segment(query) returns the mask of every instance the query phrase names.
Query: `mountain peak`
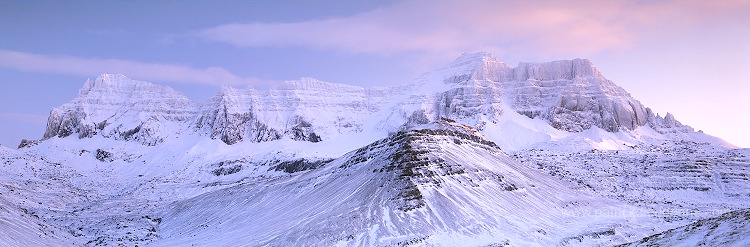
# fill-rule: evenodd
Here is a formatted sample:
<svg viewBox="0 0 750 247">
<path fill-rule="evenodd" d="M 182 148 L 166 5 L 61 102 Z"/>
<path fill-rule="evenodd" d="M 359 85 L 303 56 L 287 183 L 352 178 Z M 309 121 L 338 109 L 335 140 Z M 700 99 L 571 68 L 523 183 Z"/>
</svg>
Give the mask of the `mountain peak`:
<svg viewBox="0 0 750 247">
<path fill-rule="evenodd" d="M 443 68 L 445 69 L 454 68 L 463 68 L 467 70 L 472 71 L 483 67 L 490 66 L 497 66 L 501 67 L 510 68 L 511 67 L 501 61 L 493 55 L 489 53 L 483 52 L 478 52 L 476 53 L 463 53 L 453 61 Z"/>
<path fill-rule="evenodd" d="M 472 79 L 481 80 L 488 78 L 494 81 L 499 81 L 495 78 L 499 75 L 512 74 L 512 68 L 495 57 L 491 54 L 484 52 L 476 53 L 463 53 L 453 61 L 442 67 L 433 71 L 422 74 L 416 82 L 430 84 L 430 86 L 422 87 L 422 92 L 432 92 L 443 91 L 453 87 L 463 85 Z"/>
<path fill-rule="evenodd" d="M 473 60 L 492 61 L 499 61 L 493 54 L 485 52 L 475 52 L 473 53 L 465 52 L 460 55 L 455 61 L 464 60 Z"/>
<path fill-rule="evenodd" d="M 107 73 L 102 73 L 104 74 L 100 74 L 97 78 L 96 81 L 131 81 L 133 80 L 123 74 L 119 73 L 115 74 Z"/>
<path fill-rule="evenodd" d="M 81 89 L 84 90 L 89 90 L 97 88 L 103 88 L 117 86 L 133 85 L 138 83 L 139 81 L 133 80 L 122 74 L 111 74 L 105 73 L 100 75 L 94 80 L 87 80 L 84 85 Z"/>
<path fill-rule="evenodd" d="M 109 74 L 105 73 L 100 75 L 94 80 L 87 80 L 79 91 L 79 98 L 92 97 L 100 97 L 103 95 L 110 95 L 113 97 L 121 97 L 125 95 L 129 95 L 135 92 L 142 92 L 147 94 L 151 94 L 155 93 L 160 94 L 175 94 L 182 95 L 171 88 L 167 86 L 163 86 L 144 81 L 136 80 L 130 78 L 122 74 Z"/>
</svg>

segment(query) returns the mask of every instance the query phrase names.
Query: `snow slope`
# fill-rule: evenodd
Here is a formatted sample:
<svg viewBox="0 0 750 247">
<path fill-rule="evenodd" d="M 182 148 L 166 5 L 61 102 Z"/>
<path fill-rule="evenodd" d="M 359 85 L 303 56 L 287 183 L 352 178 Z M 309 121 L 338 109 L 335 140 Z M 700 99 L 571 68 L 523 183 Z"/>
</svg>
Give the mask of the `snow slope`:
<svg viewBox="0 0 750 247">
<path fill-rule="evenodd" d="M 536 149 L 512 152 L 511 156 L 530 167 L 535 167 L 561 179 L 575 183 L 604 197 L 625 201 L 651 209 L 654 216 L 684 223 L 738 209 L 750 208 L 750 149 L 728 149 L 713 147 L 706 143 L 684 142 L 665 142 L 659 145 L 632 146 L 625 150 L 590 150 L 577 152 Z"/>
<path fill-rule="evenodd" d="M 30 177 L 29 173 L 35 172 L 26 166 L 26 162 L 44 162 L 42 161 L 35 161 L 30 157 L 15 150 L 11 150 L 0 146 L 0 157 L 2 157 L 2 168 L 4 172 L 0 174 L 0 231 L 4 234 L 0 234 L 0 246 L 67 246 L 82 245 L 81 241 L 69 233 L 65 228 L 47 222 L 37 214 L 28 209 L 33 206 L 56 207 L 66 198 L 65 190 L 57 190 L 58 185 L 48 179 L 33 179 L 22 181 L 18 177 Z"/>
<path fill-rule="evenodd" d="M 726 213 L 714 218 L 703 219 L 695 222 L 688 225 L 666 231 L 665 232 L 650 236 L 634 243 L 619 245 L 622 246 L 739 246 L 750 246 L 750 238 L 746 237 L 750 235 L 750 210 L 745 209 Z"/>
<path fill-rule="evenodd" d="M 291 177 L 244 184 L 208 193 L 169 205 L 160 216 L 163 220 L 158 229 L 160 237 L 152 244 L 156 246 L 195 245 L 287 245 L 340 246 L 437 245 L 443 246 L 500 244 L 521 245 L 566 245 L 571 237 L 603 232 L 601 238 L 588 241 L 604 243 L 616 243 L 634 239 L 653 230 L 634 227 L 627 223 L 644 222 L 653 223 L 653 219 L 611 215 L 606 212 L 634 211 L 638 209 L 614 201 L 595 198 L 570 189 L 568 185 L 513 160 L 474 130 L 459 124 L 442 121 L 431 126 L 404 131 L 351 152 L 319 168 Z"/>
</svg>

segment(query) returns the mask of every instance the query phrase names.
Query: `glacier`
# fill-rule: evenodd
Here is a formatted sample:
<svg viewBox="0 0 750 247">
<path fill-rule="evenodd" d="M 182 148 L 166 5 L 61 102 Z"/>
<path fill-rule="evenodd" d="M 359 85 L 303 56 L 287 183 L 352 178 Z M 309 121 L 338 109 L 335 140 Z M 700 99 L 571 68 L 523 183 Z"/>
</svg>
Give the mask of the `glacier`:
<svg viewBox="0 0 750 247">
<path fill-rule="evenodd" d="M 750 152 L 682 124 L 671 113 L 661 117 L 604 76 L 586 58 L 509 66 L 488 53 L 469 53 L 402 86 L 366 88 L 326 82 L 310 78 L 282 82 L 266 90 L 225 87 L 205 102 L 194 101 L 166 86 L 131 79 L 121 74 L 105 74 L 84 83 L 76 98 L 51 111 L 42 140 L 24 140 L 17 150 L 0 147 L 2 224 L 8 234 L 0 239 L 0 245 L 44 246 L 49 245 L 95 246 L 99 245 L 180 246 L 192 245 L 419 246 L 611 246 L 653 239 L 664 231 L 748 208 L 750 193 Z"/>
</svg>

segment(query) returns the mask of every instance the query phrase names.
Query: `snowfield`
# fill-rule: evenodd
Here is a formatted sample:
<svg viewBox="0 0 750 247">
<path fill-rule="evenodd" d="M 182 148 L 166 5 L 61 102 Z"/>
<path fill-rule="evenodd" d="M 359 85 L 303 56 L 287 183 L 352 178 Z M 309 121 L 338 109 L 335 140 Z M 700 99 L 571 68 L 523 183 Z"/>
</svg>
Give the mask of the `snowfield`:
<svg viewBox="0 0 750 247">
<path fill-rule="evenodd" d="M 443 68 L 425 74 L 412 83 L 390 88 L 367 88 L 324 82 L 309 78 L 286 82 L 265 91 L 225 87 L 206 102 L 196 102 L 169 88 L 108 73 L 85 83 L 74 100 L 52 110 L 43 139 L 24 141 L 17 150 L 0 146 L 0 246 L 557 246 L 675 245 L 692 246 L 696 244 L 745 246 L 748 240 L 746 209 L 750 207 L 750 149 L 738 149 L 718 138 L 696 131 L 667 114 L 663 117 L 646 108 L 623 89 L 603 77 L 588 60 L 580 59 L 542 63 L 524 63 L 512 68 L 486 53 L 463 55 Z"/>
</svg>

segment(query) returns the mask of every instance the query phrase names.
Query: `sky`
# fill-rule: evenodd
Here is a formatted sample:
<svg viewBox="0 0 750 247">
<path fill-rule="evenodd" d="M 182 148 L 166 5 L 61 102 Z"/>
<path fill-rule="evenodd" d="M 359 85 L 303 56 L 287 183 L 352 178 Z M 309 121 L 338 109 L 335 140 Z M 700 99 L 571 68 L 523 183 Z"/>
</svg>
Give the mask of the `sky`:
<svg viewBox="0 0 750 247">
<path fill-rule="evenodd" d="M 520 62 L 540 62 L 587 57 L 606 77 L 630 92 L 633 97 L 663 116 L 669 111 L 681 122 L 742 147 L 750 147 L 750 17 L 750 0 L 721 0 L 709 1 L 687 0 L 575 0 L 357 0 L 255 0 L 209 1 L 187 0 L 146 1 L 136 0 L 66 1 L 0 1 L 0 145 L 16 147 L 21 139 L 41 139 L 50 110 L 73 99 L 84 82 L 103 73 L 122 73 L 129 77 L 172 87 L 194 100 L 203 101 L 214 95 L 222 85 L 265 89 L 280 81 L 311 77 L 324 81 L 369 87 L 396 85 L 409 82 L 423 73 L 446 64 L 465 52 L 489 52 L 513 67 Z"/>
</svg>

